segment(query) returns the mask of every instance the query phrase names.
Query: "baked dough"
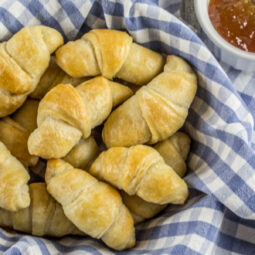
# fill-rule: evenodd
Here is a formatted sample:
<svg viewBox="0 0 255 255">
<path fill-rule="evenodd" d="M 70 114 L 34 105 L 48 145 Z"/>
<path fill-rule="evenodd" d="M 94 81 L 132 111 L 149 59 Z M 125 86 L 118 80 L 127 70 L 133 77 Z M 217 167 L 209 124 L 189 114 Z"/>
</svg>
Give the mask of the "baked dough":
<svg viewBox="0 0 255 255">
<path fill-rule="evenodd" d="M 89 138 L 85 139 L 81 139 L 78 144 L 73 147 L 73 149 L 62 159 L 64 160 L 72 165 L 73 167 L 87 170 L 99 154 L 100 152 L 99 148 L 95 140 L 91 135 Z"/>
<path fill-rule="evenodd" d="M 8 41 L 0 44 L 0 67 L 1 71 L 0 78 L 0 118 L 9 115 L 22 105 L 28 94 L 34 90 L 41 76 L 48 66 L 50 59 L 50 54 L 56 50 L 59 46 L 63 44 L 63 38 L 59 32 L 49 27 L 43 26 L 30 26 L 22 29 L 11 37 Z"/>
<path fill-rule="evenodd" d="M 186 200 L 188 196 L 188 189 L 186 184 L 175 172 L 172 168 L 165 163 L 163 159 L 157 151 L 151 147 L 143 145 L 137 145 L 129 148 L 123 147 L 114 147 L 102 152 L 92 165 L 89 171 L 92 175 L 111 184 L 121 190 L 123 190 L 130 195 L 137 195 L 145 201 L 158 204 L 165 204 L 169 203 L 178 204 L 183 204 Z"/>
<path fill-rule="evenodd" d="M 35 166 L 38 161 L 38 157 L 29 154 L 27 145 L 27 141 L 30 134 L 36 127 L 36 119 L 39 102 L 40 101 L 29 99 L 12 115 L 12 118 L 7 117 L 0 119 L 0 141 L 2 141 L 10 151 L 12 155 L 16 157 L 26 167 Z"/>
<path fill-rule="evenodd" d="M 172 55 L 167 57 L 167 62 L 164 68 L 164 72 L 160 74 L 155 78 L 146 86 L 144 86 L 137 91 L 135 95 L 130 98 L 115 110 L 111 114 L 105 123 L 102 135 L 104 142 L 108 148 L 118 146 L 128 146 L 147 143 L 153 144 L 163 140 L 174 134 L 183 124 L 188 114 L 188 110 L 194 98 L 197 87 L 197 81 L 196 76 L 189 65 L 181 58 Z"/>
<path fill-rule="evenodd" d="M 29 175 L 27 171 L 21 163 L 13 156 L 12 156 L 8 150 L 2 142 L 0 142 L 0 207 L 4 209 L 12 211 L 16 211 L 20 209 L 28 207 L 30 203 L 30 199 L 28 187 Z"/>
<path fill-rule="evenodd" d="M 126 192 L 122 191 L 120 193 L 122 197 L 123 201 L 123 202 L 127 207 L 131 213 L 133 217 L 135 225 L 136 224 L 137 224 L 153 217 L 156 215 L 165 208 L 167 207 L 167 204 L 162 205 L 148 202 L 135 195 L 129 196 Z"/>
<path fill-rule="evenodd" d="M 36 121 L 37 117 L 37 113 L 39 104 L 39 101 L 37 100 L 32 99 L 28 98 L 24 104 L 12 115 L 12 119 L 19 123 L 22 126 L 28 130 L 30 134 L 34 129 L 36 129 L 37 125 Z"/>
<path fill-rule="evenodd" d="M 187 158 L 190 148 L 190 144 L 191 140 L 188 135 L 182 132 L 178 132 L 169 138 L 155 145 L 154 147 L 160 154 L 163 158 L 166 163 L 181 177 L 185 175 L 187 167 L 185 161 Z M 160 205 L 152 203 L 147 202 L 135 195 L 131 196 L 125 192 L 121 190 L 121 195 L 124 203 L 132 214 L 135 223 L 139 223 L 145 220 L 153 217 L 161 211 L 167 206 L 165 205 Z"/>
<path fill-rule="evenodd" d="M 155 145 L 154 147 L 160 154 L 164 159 L 167 164 L 172 167 L 179 176 L 182 177 L 185 175 L 187 169 L 186 164 L 186 160 L 188 156 L 190 150 L 190 146 L 191 140 L 189 136 L 183 132 L 178 132 L 174 134 L 174 135 L 167 139 Z"/>
<path fill-rule="evenodd" d="M 39 105 L 37 119 L 38 128 L 32 132 L 28 140 L 28 147 L 30 154 L 39 156 L 46 159 L 55 158 L 61 158 L 67 155 L 74 146 L 78 143 L 80 139 L 89 137 L 93 128 L 101 124 L 109 115 L 113 107 L 126 99 L 132 95 L 132 92 L 129 88 L 118 83 L 109 81 L 102 77 L 96 77 L 81 84 L 75 88 L 71 85 L 64 84 L 60 84 L 49 91 L 41 101 Z"/>
<path fill-rule="evenodd" d="M 5 125 L 5 129 L 1 128 L 1 123 L 5 121 L 0 119 L 0 141 L 2 136 L 5 138 L 3 141 L 14 156 L 18 158 L 25 166 L 33 166 L 38 162 L 38 157 L 32 156 L 28 153 L 27 144 L 27 140 L 30 134 L 37 126 L 36 120 L 37 116 L 37 112 L 39 104 L 39 100 L 30 99 L 29 97 L 19 110 L 15 112 L 11 118 L 20 124 L 20 126 L 9 118 L 10 122 L 20 127 L 20 129 L 15 128 L 9 128 L 10 125 Z M 91 135 L 88 139 L 81 139 L 73 148 L 63 159 L 71 164 L 75 167 L 85 169 L 90 166 L 93 161 L 99 154 L 99 148 L 96 143 L 96 142 Z M 5 143 L 5 139 L 6 140 L 11 142 L 11 147 L 8 147 L 7 143 Z M 25 158 L 25 162 L 21 159 Z M 19 153 L 15 153 L 16 150 Z M 19 131 L 17 135 L 15 134 Z M 21 157 L 19 156 L 21 153 Z M 26 129 L 22 128 L 25 127 Z"/>
<path fill-rule="evenodd" d="M 36 236 L 48 236 L 59 237 L 64 236 L 70 234 L 81 235 L 85 235 L 77 229 L 66 217 L 60 204 L 57 203 L 48 193 L 46 189 L 46 185 L 43 183 L 34 183 L 29 185 L 29 189 L 31 198 L 31 203 L 29 207 L 20 210 L 16 212 L 11 212 L 0 208 L 0 226 L 5 227 L 11 228 L 15 230 L 23 232 L 32 234 Z"/>
<path fill-rule="evenodd" d="M 13 156 L 17 158 L 25 167 L 31 166 L 35 166 L 36 165 L 38 161 L 38 157 L 30 155 L 28 151 L 27 144 L 27 142 L 30 132 L 25 128 L 15 121 L 8 117 L 7 117 L 0 119 L 0 141 L 4 143 Z"/>
<path fill-rule="evenodd" d="M 95 238 L 99 238 L 110 247 L 117 250 L 123 250 L 134 246 L 135 240 L 134 223 L 131 215 L 122 202 L 121 197 L 117 191 L 109 185 L 98 180 L 83 170 L 73 168 L 70 164 L 62 160 L 48 160 L 45 178 L 48 192 L 62 205 L 66 216 L 79 230 Z"/>
<path fill-rule="evenodd" d="M 48 67 L 42 76 L 35 90 L 29 95 L 31 98 L 38 99 L 42 99 L 47 92 L 54 87 L 61 83 L 62 84 L 71 84 L 74 86 L 76 86 L 81 83 L 89 79 L 87 78 L 75 78 L 70 76 L 63 71 L 56 63 L 55 57 L 53 56 L 52 56 Z"/>
<path fill-rule="evenodd" d="M 127 33 L 115 30 L 105 29 L 94 29 L 83 35 L 81 39 L 69 42 L 57 50 L 56 55 L 57 63 L 65 72 L 74 77 L 78 77 L 95 76 L 100 74 L 109 79 L 116 77 L 137 85 L 142 85 L 146 84 L 159 73 L 162 71 L 164 63 L 164 58 L 159 54 L 149 49 L 132 42 L 132 37 L 127 34 Z"/>
</svg>

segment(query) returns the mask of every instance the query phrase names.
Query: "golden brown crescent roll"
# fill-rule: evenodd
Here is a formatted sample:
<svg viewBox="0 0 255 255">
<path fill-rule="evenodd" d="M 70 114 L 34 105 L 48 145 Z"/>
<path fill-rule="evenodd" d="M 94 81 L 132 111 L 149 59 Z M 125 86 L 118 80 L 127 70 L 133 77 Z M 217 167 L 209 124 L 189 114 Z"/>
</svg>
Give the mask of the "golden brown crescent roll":
<svg viewBox="0 0 255 255">
<path fill-rule="evenodd" d="M 123 202 L 129 210 L 133 217 L 135 225 L 136 224 L 153 217 L 165 208 L 166 208 L 167 205 L 162 205 L 148 202 L 135 195 L 129 196 L 126 192 L 122 191 L 120 193 L 122 197 Z"/>
<path fill-rule="evenodd" d="M 39 105 L 39 101 L 37 100 L 32 99 L 28 98 L 24 104 L 12 115 L 13 120 L 14 120 L 17 122 L 29 131 L 30 134 L 37 126 L 36 120 L 37 116 L 38 107 Z"/>
<path fill-rule="evenodd" d="M 186 134 L 182 132 L 178 132 L 174 134 L 174 135 L 167 139 L 155 145 L 154 147 L 160 154 L 164 159 L 167 164 L 172 167 L 179 176 L 182 177 L 185 175 L 187 167 L 185 162 L 188 156 L 188 154 L 190 150 L 190 145 L 191 141 L 190 137 Z"/>
<path fill-rule="evenodd" d="M 1 128 L 1 124 L 4 120 L 0 120 L 0 141 L 1 139 L 1 134 L 3 134 L 4 138 L 11 141 L 11 148 L 6 144 L 8 148 L 14 156 L 18 158 L 26 166 L 34 166 L 37 162 L 38 157 L 32 156 L 28 153 L 27 144 L 27 140 L 31 132 L 37 127 L 36 120 L 39 101 L 32 99 L 27 99 L 25 103 L 13 114 L 12 118 L 22 126 L 19 130 L 18 134 L 21 136 L 15 135 L 17 131 L 10 129 L 8 125 L 3 129 Z M 75 167 L 85 169 L 90 166 L 93 161 L 99 154 L 99 149 L 93 137 L 90 137 L 86 139 L 81 139 L 65 157 L 64 159 Z M 22 158 L 25 158 L 26 155 L 28 159 L 33 159 L 31 163 L 22 161 Z M 12 124 L 13 123 L 17 125 L 14 121 L 10 120 Z M 17 149 L 18 153 L 14 153 Z M 20 157 L 19 158 L 20 153 L 23 157 Z M 26 130 L 22 127 L 24 127 L 28 130 Z M 21 133 L 20 129 L 23 131 Z M 6 142 L 3 140 L 4 144 Z"/>
<path fill-rule="evenodd" d="M 12 115 L 12 119 L 7 117 L 0 119 L 0 141 L 2 141 L 10 151 L 12 155 L 16 157 L 25 167 L 34 166 L 38 163 L 38 157 L 29 154 L 27 145 L 27 141 L 30 134 L 36 126 L 36 120 L 37 110 L 39 102 L 34 100 L 28 99 L 17 112 Z"/>
<path fill-rule="evenodd" d="M 31 198 L 31 203 L 29 207 L 20 210 L 16 212 L 11 212 L 0 208 L 0 226 L 12 228 L 15 230 L 27 233 L 38 236 L 46 236 L 61 237 L 70 234 L 76 234 L 85 235 L 77 229 L 65 216 L 61 205 L 54 200 L 47 192 L 45 183 L 34 183 L 29 185 L 29 189 Z"/>
<path fill-rule="evenodd" d="M 42 76 L 35 90 L 29 95 L 31 98 L 38 99 L 42 99 L 47 92 L 54 87 L 61 83 L 62 84 L 71 84 L 74 86 L 76 86 L 81 83 L 89 79 L 87 78 L 75 78 L 70 76 L 63 71 L 56 63 L 56 61 L 54 56 L 52 56 L 48 67 Z"/>
<path fill-rule="evenodd" d="M 10 151 L 12 155 L 16 157 L 26 167 L 31 166 L 35 166 L 38 161 L 38 157 L 29 154 L 27 146 L 27 141 L 30 134 L 36 127 L 36 122 L 37 110 L 39 103 L 39 101 L 29 99 L 12 115 L 12 119 L 7 117 L 0 119 L 0 139 L 7 147 Z"/>
<path fill-rule="evenodd" d="M 96 158 L 99 155 L 100 151 L 98 146 L 95 140 L 91 135 L 89 138 L 85 139 L 81 139 L 78 144 L 73 147 L 73 149 L 62 159 L 64 160 L 71 164 L 72 166 L 76 168 L 85 169 L 89 168 L 92 163 Z"/>
<path fill-rule="evenodd" d="M 1 133 L 3 133 L 5 138 L 11 139 L 12 143 L 12 147 L 8 149 L 12 152 L 12 154 L 15 156 L 25 165 L 34 166 L 38 160 L 32 160 L 33 164 L 25 164 L 25 162 L 22 162 L 22 158 L 17 156 L 20 155 L 13 152 L 16 150 L 23 155 L 23 154 L 28 155 L 28 158 L 37 159 L 39 157 L 32 156 L 28 153 L 27 144 L 27 140 L 30 134 L 37 126 L 36 122 L 38 106 L 39 106 L 39 100 L 29 99 L 13 114 L 12 118 L 21 125 L 22 125 L 21 130 L 24 130 L 24 135 L 22 132 L 18 132 L 18 134 L 23 134 L 18 139 L 14 139 L 19 137 L 15 135 L 15 130 L 13 131 L 6 126 L 4 134 L 2 129 L 1 131 L 1 119 L 0 122 L 0 141 L 1 139 Z M 90 166 L 93 160 L 97 157 L 99 153 L 99 149 L 93 137 L 90 137 L 86 139 L 81 139 L 78 144 L 74 146 L 72 150 L 68 153 L 64 159 L 75 167 L 85 169 Z M 23 129 L 24 126 L 27 130 Z M 11 132 L 12 136 L 9 135 Z M 14 151 L 11 149 L 14 148 Z M 17 146 L 17 144 L 21 144 Z"/>
<path fill-rule="evenodd" d="M 0 118 L 9 115 L 22 105 L 26 98 L 26 96 L 34 90 L 41 76 L 48 66 L 50 59 L 50 54 L 56 50 L 59 46 L 63 44 L 63 39 L 60 33 L 54 29 L 44 26 L 30 26 L 22 29 L 11 37 L 8 41 L 0 44 L 0 67 L 1 71 L 0 78 Z"/>
<path fill-rule="evenodd" d="M 124 146 L 147 143 L 153 144 L 163 140 L 175 133 L 183 124 L 188 114 L 188 110 L 194 98 L 197 87 L 197 81 L 196 76 L 189 65 L 181 58 L 172 55 L 167 57 L 167 62 L 164 68 L 164 72 L 155 77 L 147 86 L 144 86 L 137 91 L 135 95 L 130 98 L 115 110 L 111 114 L 105 123 L 102 135 L 105 143 L 107 147 Z"/>
<path fill-rule="evenodd" d="M 113 249 L 120 250 L 126 249 L 134 246 L 135 242 L 135 236 L 133 220 L 131 215 L 122 202 L 121 197 L 117 191 L 109 185 L 98 180 L 83 170 L 73 168 L 70 164 L 62 160 L 48 160 L 45 178 L 48 192 L 62 205 L 66 216 L 79 230 L 95 238 L 102 239 L 103 242 Z"/>
<path fill-rule="evenodd" d="M 190 144 L 191 140 L 188 135 L 182 132 L 178 132 L 169 138 L 155 145 L 154 147 L 160 154 L 163 158 L 166 163 L 181 177 L 185 176 L 186 170 L 186 165 L 185 161 L 187 158 L 190 148 Z M 132 214 L 134 219 L 134 222 L 137 223 L 141 222 L 145 220 L 153 217 L 166 207 L 166 205 L 160 205 L 148 202 L 143 200 L 135 195 L 131 196 L 126 193 L 122 191 L 121 193 L 123 201 Z"/>
<path fill-rule="evenodd" d="M 25 167 L 32 166 L 36 165 L 38 161 L 38 157 L 30 155 L 28 151 L 27 144 L 27 142 L 30 132 L 25 128 L 15 121 L 8 117 L 4 117 L 6 118 L 0 119 L 0 141 L 4 143 L 6 147 L 10 150 L 11 154 L 17 158 Z"/>
<path fill-rule="evenodd" d="M 89 171 L 94 176 L 100 179 L 108 182 L 119 189 L 123 190 L 130 195 L 137 195 L 147 202 L 162 204 L 172 203 L 175 204 L 183 204 L 186 200 L 188 196 L 188 189 L 186 184 L 175 172 L 172 168 L 165 163 L 163 159 L 157 151 L 151 147 L 143 145 L 137 145 L 129 148 L 123 147 L 114 147 L 102 152 L 99 156 L 93 163 Z"/>
<path fill-rule="evenodd" d="M 78 143 L 80 139 L 89 137 L 93 128 L 99 125 L 107 118 L 111 111 L 113 106 L 119 103 L 132 95 L 132 91 L 127 87 L 115 82 L 111 82 L 102 77 L 96 77 L 79 85 L 75 89 L 73 86 L 69 85 L 60 84 L 49 91 L 41 101 L 39 105 L 37 119 L 38 128 L 32 132 L 28 140 L 28 147 L 30 154 L 39 156 L 43 158 L 62 158 Z"/>
<path fill-rule="evenodd" d="M 132 37 L 127 34 L 127 33 L 115 30 L 105 29 L 94 29 L 83 35 L 81 39 L 69 42 L 57 50 L 56 55 L 57 63 L 65 72 L 74 77 L 78 77 L 95 76 L 100 74 L 109 79 L 116 77 L 138 85 L 142 85 L 146 84 L 159 73 L 162 71 L 164 63 L 164 58 L 159 54 L 149 49 L 132 42 Z"/>
<path fill-rule="evenodd" d="M 9 151 L 1 141 L 0 143 L 0 195 L 1 193 L 0 200 L 0 207 L 4 209 L 12 211 L 16 211 L 20 209 L 28 207 L 30 203 L 30 199 L 28 187 L 29 175 L 27 171 L 24 167 L 15 157 L 11 155 Z"/>
</svg>

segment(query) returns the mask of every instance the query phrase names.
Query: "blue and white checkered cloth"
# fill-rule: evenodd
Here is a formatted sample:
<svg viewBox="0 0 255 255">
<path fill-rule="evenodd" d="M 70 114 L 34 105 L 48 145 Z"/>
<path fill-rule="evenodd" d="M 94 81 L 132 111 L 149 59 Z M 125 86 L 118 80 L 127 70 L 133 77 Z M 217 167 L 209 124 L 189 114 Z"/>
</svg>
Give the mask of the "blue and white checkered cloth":
<svg viewBox="0 0 255 255">
<path fill-rule="evenodd" d="M 189 172 L 185 178 L 190 188 L 190 198 L 186 206 L 169 206 L 161 215 L 154 219 L 138 225 L 137 230 L 137 246 L 131 250 L 122 252 L 118 254 L 175 254 L 179 255 L 208 254 L 247 254 L 251 255 L 255 254 L 255 142 L 254 130 L 255 110 L 255 73 L 243 73 L 223 64 L 223 69 L 201 40 L 185 25 L 170 13 L 178 13 L 180 0 L 139 0 L 135 1 L 127 0 L 106 1 L 64 0 L 21 0 L 17 1 L 0 0 L 0 39 L 5 40 L 24 26 L 28 25 L 43 24 L 56 28 L 64 35 L 66 40 L 77 38 L 92 28 L 99 28 L 103 27 L 126 30 L 133 36 L 135 41 L 152 49 L 165 54 L 176 54 L 186 59 L 197 71 L 199 79 L 199 88 L 184 129 L 189 133 L 193 140 L 190 156 L 188 160 Z M 90 238 L 68 237 L 60 239 L 46 239 L 8 232 L 0 230 L 0 251 L 4 254 L 44 254 L 115 254 L 116 252 L 107 248 L 99 241 Z"/>
</svg>

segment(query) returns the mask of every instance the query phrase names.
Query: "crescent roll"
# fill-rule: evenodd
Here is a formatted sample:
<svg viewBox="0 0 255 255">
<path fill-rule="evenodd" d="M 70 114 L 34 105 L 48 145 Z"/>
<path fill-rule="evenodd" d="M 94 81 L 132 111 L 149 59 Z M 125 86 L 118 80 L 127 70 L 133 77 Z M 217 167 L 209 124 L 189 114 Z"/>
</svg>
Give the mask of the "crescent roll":
<svg viewBox="0 0 255 255">
<path fill-rule="evenodd" d="M 57 63 L 65 72 L 74 77 L 78 77 L 95 76 L 100 74 L 109 79 L 114 77 L 122 79 L 133 84 L 142 85 L 146 84 L 159 73 L 162 71 L 164 63 L 164 58 L 159 54 L 149 49 L 132 42 L 133 39 L 127 33 L 115 30 L 105 29 L 94 29 L 83 35 L 81 39 L 69 42 L 56 51 L 56 55 Z"/>
<path fill-rule="evenodd" d="M 0 141 L 2 141 L 10 151 L 12 155 L 16 157 L 25 167 L 34 166 L 38 163 L 38 157 L 29 154 L 27 145 L 27 141 L 30 134 L 36 127 L 36 122 L 37 110 L 39 102 L 35 100 L 28 99 L 12 116 L 12 118 L 6 117 L 0 120 Z"/>
<path fill-rule="evenodd" d="M 163 158 L 167 165 L 169 165 L 181 178 L 185 175 L 187 167 L 185 161 L 189 153 L 191 140 L 188 135 L 182 132 L 178 132 L 169 138 L 155 145 L 154 147 L 160 154 Z M 130 196 L 125 192 L 121 191 L 121 195 L 124 203 L 132 214 L 135 223 L 138 223 L 153 217 L 161 211 L 167 206 L 165 205 L 161 205 L 145 201 L 135 195 Z"/>
<path fill-rule="evenodd" d="M 39 101 L 37 100 L 32 99 L 28 98 L 24 104 L 12 115 L 12 119 L 19 123 L 22 126 L 28 130 L 30 134 L 34 129 L 36 129 L 37 125 L 36 121 L 37 117 L 37 113 L 39 104 Z"/>
<path fill-rule="evenodd" d="M 178 204 L 183 204 L 186 200 L 188 196 L 188 189 L 186 184 L 175 172 L 172 168 L 165 163 L 163 159 L 157 151 L 151 147 L 143 145 L 137 145 L 129 148 L 123 147 L 114 147 L 102 152 L 99 156 L 93 163 L 89 171 L 94 176 L 111 184 L 121 190 L 123 190 L 130 195 L 136 195 L 148 202 L 159 204 L 165 204 L 169 203 Z"/>
<path fill-rule="evenodd" d="M 45 178 L 47 185 L 47 190 L 63 207 L 64 212 L 67 218 L 81 231 L 95 238 L 102 239 L 103 242 L 113 249 L 120 250 L 126 249 L 134 246 L 135 240 L 134 226 L 132 216 L 124 205 L 118 192 L 108 184 L 99 181 L 83 170 L 73 168 L 70 164 L 62 160 L 48 160 Z"/>
<path fill-rule="evenodd" d="M 48 193 L 46 189 L 46 185 L 43 183 L 34 183 L 29 185 L 29 189 L 31 198 L 31 203 L 29 207 L 20 210 L 16 212 L 11 212 L 0 208 L 0 226 L 7 227 L 11 228 L 15 230 L 31 234 L 37 236 L 46 236 L 61 237 L 70 234 L 76 234 L 85 235 L 77 229 L 65 216 L 61 205 L 56 202 Z"/>
<path fill-rule="evenodd" d="M 166 208 L 167 204 L 162 205 L 158 204 L 152 203 L 145 201 L 136 195 L 128 195 L 126 192 L 122 191 L 120 193 L 122 197 L 123 202 L 129 210 L 133 217 L 135 225 L 136 224 L 137 224 L 153 217 L 156 215 L 165 208 Z"/>
<path fill-rule="evenodd" d="M 35 166 L 36 165 L 38 161 L 38 157 L 30 155 L 28 151 L 27 142 L 30 132 L 25 128 L 15 121 L 8 117 L 4 117 L 6 118 L 0 119 L 0 141 L 4 143 L 6 147 L 10 150 L 11 154 L 17 158 L 25 167 L 31 166 Z"/>
<path fill-rule="evenodd" d="M 155 77 L 147 86 L 144 86 L 137 91 L 135 95 L 130 98 L 115 110 L 111 114 L 105 123 L 102 135 L 104 142 L 108 148 L 118 146 L 128 146 L 147 143 L 152 144 L 156 143 L 165 139 L 172 135 L 183 125 L 188 114 L 188 110 L 194 98 L 197 87 L 197 81 L 196 76 L 189 65 L 181 58 L 172 55 L 167 57 L 167 62 L 164 68 L 164 72 Z"/>
<path fill-rule="evenodd" d="M 85 139 L 81 139 L 78 144 L 73 147 L 73 149 L 62 159 L 64 160 L 72 165 L 73 167 L 81 169 L 85 169 L 89 168 L 93 161 L 96 159 L 100 152 L 99 148 L 95 140 L 91 135 L 89 138 Z"/>
<path fill-rule="evenodd" d="M 78 143 L 80 139 L 89 137 L 93 128 L 101 124 L 109 115 L 113 107 L 132 95 L 132 92 L 129 88 L 118 83 L 112 82 L 102 77 L 96 77 L 79 85 L 75 89 L 73 86 L 69 85 L 60 84 L 49 91 L 40 102 L 38 110 L 37 120 L 38 128 L 32 132 L 28 140 L 28 147 L 30 154 L 39 156 L 46 159 L 53 158 L 62 158 Z"/>
<path fill-rule="evenodd" d="M 28 153 L 27 144 L 27 140 L 30 134 L 37 126 L 36 120 L 37 116 L 37 112 L 39 104 L 39 100 L 29 99 L 13 114 L 12 118 L 22 126 L 24 127 L 19 128 L 25 132 L 17 132 L 22 135 L 20 137 L 16 136 L 16 132 L 8 128 L 9 126 L 2 130 L 1 125 L 1 119 L 0 122 L 0 141 L 1 139 L 1 133 L 8 140 L 12 140 L 11 147 L 8 147 L 12 154 L 20 160 L 24 165 L 33 166 L 37 163 L 39 157 L 32 156 Z M 63 159 L 75 167 L 85 169 L 90 166 L 93 161 L 99 154 L 99 148 L 96 143 L 96 142 L 91 135 L 88 139 L 81 139 L 73 148 Z M 16 149 L 22 155 L 27 155 L 28 159 L 32 158 L 31 163 L 22 161 L 22 158 L 26 157 L 19 157 L 19 154 L 14 153 Z M 15 122 L 13 121 L 10 119 L 11 122 Z M 4 129 L 6 132 L 3 132 Z"/>
<path fill-rule="evenodd" d="M 20 209 L 28 207 L 30 203 L 29 189 L 28 188 L 29 175 L 27 171 L 24 167 L 9 151 L 1 141 L 0 143 L 0 201 L 0 207 L 4 209 L 12 211 L 16 211 Z"/>
<path fill-rule="evenodd" d="M 186 160 L 188 156 L 190 149 L 190 145 L 191 141 L 190 137 L 186 134 L 182 132 L 178 132 L 174 134 L 174 135 L 167 139 L 155 145 L 154 147 L 160 154 L 164 159 L 166 163 L 167 164 L 172 167 L 179 176 L 182 177 L 185 175 L 187 169 L 186 164 Z"/>
<path fill-rule="evenodd" d="M 50 59 L 50 54 L 54 52 L 59 46 L 63 44 L 63 38 L 59 32 L 49 27 L 43 26 L 30 26 L 22 29 L 11 37 L 8 41 L 0 44 L 0 67 L 1 71 L 0 78 L 0 117 L 8 116 L 23 104 L 28 94 L 34 90 L 41 76 L 48 66 Z"/>
<path fill-rule="evenodd" d="M 42 76 L 35 90 L 29 95 L 31 98 L 38 99 L 42 99 L 47 92 L 54 87 L 61 83 L 62 84 L 71 84 L 74 86 L 76 86 L 81 83 L 89 79 L 87 78 L 75 78 L 70 76 L 63 71 L 56 63 L 55 57 L 52 56 L 48 67 Z"/>
</svg>

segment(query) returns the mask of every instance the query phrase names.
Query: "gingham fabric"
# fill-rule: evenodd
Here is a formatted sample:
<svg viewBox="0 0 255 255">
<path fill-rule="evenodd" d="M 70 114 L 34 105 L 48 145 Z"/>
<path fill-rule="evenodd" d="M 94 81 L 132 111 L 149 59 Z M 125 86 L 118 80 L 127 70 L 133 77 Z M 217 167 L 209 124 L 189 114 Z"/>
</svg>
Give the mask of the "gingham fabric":
<svg viewBox="0 0 255 255">
<path fill-rule="evenodd" d="M 156 218 L 138 225 L 136 233 L 137 241 L 136 248 L 117 254 L 175 254 L 179 255 L 208 254 L 255 254 L 255 152 L 254 124 L 255 112 L 255 75 L 241 72 L 224 65 L 225 72 L 201 40 L 185 25 L 172 14 L 179 15 L 179 0 L 166 1 L 162 0 L 115 1 L 55 0 L 0 0 L 0 39 L 5 40 L 24 26 L 28 25 L 43 24 L 56 28 L 69 40 L 77 38 L 90 29 L 103 27 L 126 30 L 131 34 L 136 42 L 164 54 L 176 54 L 186 59 L 196 69 L 199 79 L 199 87 L 187 121 L 183 129 L 190 134 L 193 140 L 190 155 L 188 161 L 189 172 L 185 179 L 190 187 L 190 197 L 187 204 L 183 206 L 170 206 Z M 105 247 L 102 242 L 90 238 L 70 237 L 59 239 L 48 239 L 8 232 L 0 230 L 0 251 L 4 254 L 44 254 L 116 254 L 118 253 Z"/>
</svg>

